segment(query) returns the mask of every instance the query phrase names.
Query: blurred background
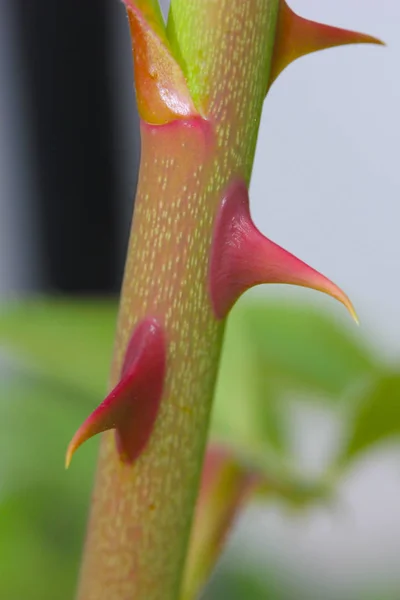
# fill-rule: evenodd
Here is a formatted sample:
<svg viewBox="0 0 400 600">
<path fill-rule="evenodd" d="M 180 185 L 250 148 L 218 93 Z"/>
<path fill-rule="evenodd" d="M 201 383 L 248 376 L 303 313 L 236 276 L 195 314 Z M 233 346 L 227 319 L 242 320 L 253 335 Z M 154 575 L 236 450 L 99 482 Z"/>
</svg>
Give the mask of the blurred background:
<svg viewBox="0 0 400 600">
<path fill-rule="evenodd" d="M 272 87 L 265 104 L 251 188 L 252 215 L 263 232 L 338 283 L 352 297 L 362 326 L 357 330 L 341 309 L 328 299 L 304 290 L 268 286 L 252 294 L 256 310 L 244 301 L 230 327 L 226 348 L 244 345 L 243 321 L 249 325 L 249 344 L 257 345 L 251 325 L 262 302 L 263 326 L 271 347 L 261 346 L 262 366 L 274 382 L 273 402 L 285 407 L 283 420 L 289 447 L 278 452 L 296 463 L 296 471 L 336 482 L 329 503 L 306 502 L 300 511 L 289 498 L 275 497 L 244 511 L 209 589 L 206 598 L 343 599 L 400 600 L 400 456 L 396 438 L 400 430 L 400 326 L 399 307 L 400 91 L 400 6 L 397 0 L 292 0 L 290 6 L 305 17 L 374 34 L 387 42 L 387 48 L 355 46 L 318 53 L 293 64 Z M 72 432 L 103 394 L 111 351 L 117 295 L 121 282 L 137 176 L 139 141 L 135 107 L 129 34 L 123 5 L 116 0 L 98 0 L 92 3 L 0 0 L 0 450 L 0 599 L 71 599 L 76 578 L 96 449 L 95 441 L 66 475 L 63 469 L 63 454 Z M 368 406 L 361 425 L 347 407 Z M 237 426 L 225 416 L 224 432 Z M 273 325 L 293 323 L 280 334 Z M 224 374 L 220 377 L 222 407 L 224 393 Z M 332 460 L 345 453 L 347 462 Z M 299 382 L 299 372 L 310 374 Z M 222 431 L 216 418 L 216 434 Z"/>
</svg>

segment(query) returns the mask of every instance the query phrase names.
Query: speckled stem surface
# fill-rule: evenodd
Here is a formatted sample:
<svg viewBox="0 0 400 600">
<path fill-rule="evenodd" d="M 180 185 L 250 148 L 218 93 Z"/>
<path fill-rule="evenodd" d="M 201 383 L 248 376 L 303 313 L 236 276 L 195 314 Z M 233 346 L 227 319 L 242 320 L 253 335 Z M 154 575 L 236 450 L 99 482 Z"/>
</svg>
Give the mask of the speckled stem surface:
<svg viewBox="0 0 400 600">
<path fill-rule="evenodd" d="M 167 346 L 167 374 L 159 417 L 147 448 L 133 466 L 122 464 L 116 452 L 113 432 L 105 433 L 102 441 L 78 596 L 79 600 L 178 600 L 218 366 L 224 323 L 214 318 L 208 293 L 207 276 L 214 220 L 224 189 L 234 177 L 250 178 L 259 123 L 269 72 L 278 0 L 173 0 L 168 28 L 173 47 L 184 69 L 192 96 L 207 120 L 176 121 L 162 126 L 141 125 L 142 155 L 134 216 L 122 292 L 114 359 L 110 383 L 113 387 L 118 381 L 126 347 L 136 322 L 147 316 L 157 318 L 164 328 Z"/>
</svg>

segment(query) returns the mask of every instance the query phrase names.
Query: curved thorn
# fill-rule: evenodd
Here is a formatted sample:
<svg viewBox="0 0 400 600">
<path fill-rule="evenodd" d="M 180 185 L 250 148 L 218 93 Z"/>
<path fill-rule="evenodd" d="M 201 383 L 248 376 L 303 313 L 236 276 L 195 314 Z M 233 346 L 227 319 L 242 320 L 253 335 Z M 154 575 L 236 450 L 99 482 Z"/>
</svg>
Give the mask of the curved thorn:
<svg viewBox="0 0 400 600">
<path fill-rule="evenodd" d="M 150 438 L 157 416 L 161 399 L 165 375 L 166 350 L 162 328 L 156 320 L 148 318 L 140 322 L 135 328 L 127 349 L 120 382 L 84 422 L 74 435 L 68 447 L 66 455 L 66 468 L 68 468 L 74 453 L 85 441 L 97 434 L 115 428 L 117 448 L 122 461 L 131 463 L 138 458 Z"/>
<path fill-rule="evenodd" d="M 295 13 L 288 5 L 285 0 L 280 0 L 276 30 L 274 51 L 272 60 L 269 87 L 289 63 L 303 56 L 317 51 L 348 44 L 372 44 L 385 45 L 382 41 L 375 37 L 357 32 L 326 25 L 303 18 Z"/>
<path fill-rule="evenodd" d="M 250 216 L 248 191 L 244 182 L 239 180 L 230 185 L 223 199 L 216 220 L 209 272 L 209 290 L 214 313 L 218 319 L 225 318 L 237 299 L 248 289 L 260 284 L 272 283 L 289 284 L 310 288 L 326 293 L 341 302 L 348 310 L 354 320 L 358 322 L 354 308 L 348 297 L 337 285 L 296 257 L 264 236 L 255 226 Z"/>
</svg>

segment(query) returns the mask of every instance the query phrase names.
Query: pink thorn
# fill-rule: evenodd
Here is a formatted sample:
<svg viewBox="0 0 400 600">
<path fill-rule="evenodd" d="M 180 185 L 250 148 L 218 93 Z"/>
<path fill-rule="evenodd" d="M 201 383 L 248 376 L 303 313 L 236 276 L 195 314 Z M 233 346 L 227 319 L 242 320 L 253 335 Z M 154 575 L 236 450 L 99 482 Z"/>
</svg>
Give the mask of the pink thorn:
<svg viewBox="0 0 400 600">
<path fill-rule="evenodd" d="M 343 291 L 327 278 L 261 234 L 252 221 L 249 210 L 249 200 L 247 187 L 243 181 L 238 180 L 230 185 L 223 198 L 216 220 L 209 272 L 209 290 L 214 313 L 218 319 L 224 319 L 236 301 L 246 290 L 259 284 L 273 283 L 290 284 L 314 289 L 328 294 L 343 303 L 357 323 L 357 319 L 353 306 Z"/>
<path fill-rule="evenodd" d="M 351 44 L 372 44 L 385 45 L 382 41 L 370 35 L 326 25 L 302 18 L 293 11 L 284 0 L 280 0 L 279 4 L 273 56 L 271 65 L 270 84 L 274 81 L 283 70 L 292 62 L 301 57 L 314 52 L 330 48 Z"/>
<path fill-rule="evenodd" d="M 123 462 L 131 463 L 138 458 L 150 438 L 157 416 L 161 399 L 165 375 L 166 352 L 163 331 L 156 319 L 148 318 L 140 322 L 136 327 L 127 348 L 120 381 L 107 397 L 84 422 L 75 434 L 68 447 L 66 458 L 66 467 L 68 468 L 73 454 L 85 441 L 97 434 L 115 428 L 117 449 Z"/>
</svg>

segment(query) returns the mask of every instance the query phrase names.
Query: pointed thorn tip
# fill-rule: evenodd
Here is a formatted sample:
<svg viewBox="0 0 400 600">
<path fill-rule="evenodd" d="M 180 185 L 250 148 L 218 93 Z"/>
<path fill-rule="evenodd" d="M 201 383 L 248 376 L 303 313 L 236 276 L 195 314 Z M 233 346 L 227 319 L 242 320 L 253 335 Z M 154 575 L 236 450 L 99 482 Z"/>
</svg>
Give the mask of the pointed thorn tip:
<svg viewBox="0 0 400 600">
<path fill-rule="evenodd" d="M 166 353 L 162 328 L 155 319 L 145 319 L 136 326 L 127 348 L 121 379 L 117 385 L 104 400 L 83 423 L 72 438 L 67 450 L 65 464 L 67 469 L 74 453 L 83 443 L 95 435 L 111 429 L 116 431 L 117 450 L 122 461 L 132 463 L 141 453 L 145 447 L 151 435 L 157 416 L 163 388 L 165 372 Z"/>
<path fill-rule="evenodd" d="M 353 305 L 350 300 L 347 301 L 349 302 L 344 304 L 348 311 L 355 324 L 358 326 L 360 325 L 360 322 L 357 314 Z"/>
<path fill-rule="evenodd" d="M 346 302 L 344 302 L 344 305 L 348 311 L 351 317 L 357 326 L 361 325 L 360 324 L 359 318 L 353 305 L 349 298 L 346 295 Z"/>
<path fill-rule="evenodd" d="M 328 286 L 325 288 L 320 288 L 320 291 L 329 295 L 341 303 L 346 309 L 357 326 L 359 324 L 359 319 L 354 307 L 351 301 L 345 292 L 330 280 L 326 279 Z"/>
<path fill-rule="evenodd" d="M 280 0 L 279 5 L 274 50 L 271 67 L 269 86 L 287 66 L 298 58 L 317 51 L 349 44 L 372 44 L 385 46 L 384 42 L 376 37 L 358 32 L 331 26 L 309 20 L 297 15 L 288 5 L 285 0 Z"/>
<path fill-rule="evenodd" d="M 250 216 L 247 186 L 243 181 L 237 180 L 229 186 L 223 198 L 217 217 L 214 232 L 209 271 L 209 292 L 215 316 L 219 319 L 225 318 L 235 302 L 246 290 L 257 285 L 270 283 L 295 285 L 323 292 L 338 300 L 345 306 L 357 324 L 358 319 L 353 306 L 346 294 L 335 284 L 323 275 L 287 251 L 264 236 L 255 226 Z"/>
<path fill-rule="evenodd" d="M 65 469 L 68 470 L 72 459 L 73 453 L 74 452 L 70 447 L 70 445 L 69 444 L 65 458 Z"/>
</svg>

